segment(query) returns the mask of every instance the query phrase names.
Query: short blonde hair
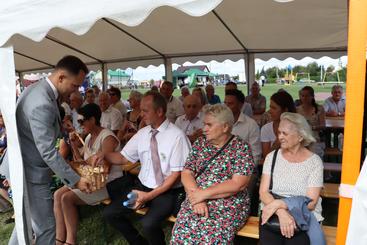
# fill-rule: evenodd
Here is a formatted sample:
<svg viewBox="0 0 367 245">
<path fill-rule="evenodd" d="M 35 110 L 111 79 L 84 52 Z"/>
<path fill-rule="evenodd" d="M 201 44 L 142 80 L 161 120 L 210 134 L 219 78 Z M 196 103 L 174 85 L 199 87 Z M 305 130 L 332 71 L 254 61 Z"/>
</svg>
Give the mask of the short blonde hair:
<svg viewBox="0 0 367 245">
<path fill-rule="evenodd" d="M 222 104 L 217 104 L 213 105 L 207 105 L 203 107 L 203 111 L 204 115 L 210 115 L 214 117 L 219 123 L 226 124 L 231 128 L 233 127 L 234 121 L 234 117 L 232 112 L 226 105 Z"/>
<path fill-rule="evenodd" d="M 295 127 L 298 133 L 303 139 L 300 143 L 304 146 L 308 146 L 317 141 L 316 140 L 313 136 L 313 133 L 310 126 L 304 116 L 300 114 L 296 113 L 289 112 L 285 112 L 281 114 L 280 120 L 286 120 L 295 125 Z"/>
<path fill-rule="evenodd" d="M 129 97 L 133 97 L 134 98 L 140 102 L 142 100 L 143 96 L 143 94 L 136 90 L 132 90 L 129 95 Z"/>
</svg>

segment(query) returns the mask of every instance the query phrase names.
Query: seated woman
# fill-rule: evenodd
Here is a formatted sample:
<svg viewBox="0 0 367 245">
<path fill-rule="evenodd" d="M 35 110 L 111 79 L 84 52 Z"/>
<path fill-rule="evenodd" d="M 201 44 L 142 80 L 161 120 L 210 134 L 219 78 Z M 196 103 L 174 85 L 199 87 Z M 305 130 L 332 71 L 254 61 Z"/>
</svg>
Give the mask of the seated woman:
<svg viewBox="0 0 367 245">
<path fill-rule="evenodd" d="M 70 189 L 65 186 L 56 191 L 54 195 L 54 210 L 56 221 L 56 236 L 57 244 L 75 244 L 77 231 L 78 219 L 78 213 L 77 206 L 82 205 L 95 205 L 109 197 L 108 193 L 105 187 L 89 194 L 84 193 L 77 189 Z M 119 151 L 120 147 L 118 140 L 111 130 L 101 128 L 100 123 L 101 111 L 97 104 L 88 104 L 79 109 L 78 112 L 80 119 L 78 121 L 81 125 L 84 132 L 87 136 L 81 154 L 79 153 L 77 137 L 75 135 L 71 135 L 70 139 L 75 159 L 80 160 L 90 161 L 90 157 L 100 151 L 105 153 L 110 152 Z M 122 176 L 122 166 L 114 165 L 111 167 L 107 182 L 111 181 Z"/>
<path fill-rule="evenodd" d="M 193 145 L 192 149 L 181 175 L 181 179 L 187 194 L 187 198 L 183 203 L 179 212 L 177 218 L 172 234 L 171 244 L 228 244 L 232 242 L 236 233 L 244 224 L 248 217 L 250 206 L 250 200 L 247 191 L 247 186 L 255 166 L 250 148 L 248 144 L 238 137 L 231 135 L 232 127 L 234 123 L 233 115 L 230 109 L 226 106 L 222 104 L 204 106 L 204 136 L 198 138 Z"/>
<path fill-rule="evenodd" d="M 280 115 L 284 112 L 296 112 L 296 108 L 295 108 L 293 99 L 291 95 L 285 91 L 279 91 L 273 94 L 270 99 L 270 108 L 269 112 L 272 121 L 264 125 L 261 129 L 261 138 L 260 136 L 262 147 L 262 151 L 263 159 L 265 159 L 265 156 L 271 151 L 275 149 L 279 148 L 279 142 L 277 138 L 279 124 L 280 122 Z"/>
<path fill-rule="evenodd" d="M 301 104 L 296 108 L 298 113 L 304 116 L 311 127 L 313 135 L 317 142 L 313 144 L 310 149 L 317 154 L 322 158 L 323 158 L 325 146 L 325 143 L 321 142 L 320 135 L 320 131 L 325 128 L 325 112 L 323 106 L 318 105 L 315 100 L 314 89 L 309 86 L 304 86 L 300 91 L 300 98 Z"/>
<path fill-rule="evenodd" d="M 6 131 L 5 125 L 2 115 L 1 111 L 0 114 L 0 157 L 3 154 L 7 146 L 7 142 Z"/>
<path fill-rule="evenodd" d="M 262 225 L 260 228 L 260 243 L 265 245 L 268 244 L 295 244 L 297 245 L 310 244 L 310 239 L 306 232 L 300 231 L 297 235 L 294 233 L 296 226 L 295 218 L 291 214 L 285 201 L 281 199 L 274 199 L 272 193 L 286 198 L 293 197 L 307 197 L 312 200 L 306 205 L 316 218 L 315 222 L 317 226 L 323 219 L 321 215 L 322 210 L 321 203 L 320 192 L 323 185 L 323 163 L 319 156 L 310 151 L 307 147 L 312 143 L 315 142 L 310 127 L 305 119 L 302 115 L 295 113 L 282 113 L 278 131 L 278 138 L 280 143 L 280 147 L 275 159 L 273 174 L 271 174 L 272 164 L 275 150 L 267 155 L 264 164 L 260 187 L 260 199 L 262 202 L 262 216 L 263 224 L 274 214 L 278 216 L 280 225 L 281 232 L 277 233 Z M 272 188 L 270 185 L 272 175 Z"/>
</svg>

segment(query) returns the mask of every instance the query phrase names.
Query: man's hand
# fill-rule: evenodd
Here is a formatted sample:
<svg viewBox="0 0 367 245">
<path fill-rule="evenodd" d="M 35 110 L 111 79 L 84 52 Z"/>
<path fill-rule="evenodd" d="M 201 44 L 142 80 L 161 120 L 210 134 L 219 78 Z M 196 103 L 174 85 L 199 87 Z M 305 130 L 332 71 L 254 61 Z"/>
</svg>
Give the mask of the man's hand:
<svg viewBox="0 0 367 245">
<path fill-rule="evenodd" d="M 336 111 L 332 110 L 328 112 L 329 115 L 335 117 L 339 116 L 338 115 L 338 113 Z"/>
<path fill-rule="evenodd" d="M 142 205 L 146 203 L 147 202 L 148 202 L 153 199 L 150 193 L 149 192 L 145 192 L 137 190 L 131 190 L 136 193 L 137 193 L 138 197 L 137 198 L 136 203 L 140 203 Z"/>
<path fill-rule="evenodd" d="M 83 177 L 82 176 L 78 182 L 77 181 L 76 188 L 77 188 L 81 191 L 88 194 L 91 193 L 92 187 L 92 186 L 89 180 Z"/>
</svg>

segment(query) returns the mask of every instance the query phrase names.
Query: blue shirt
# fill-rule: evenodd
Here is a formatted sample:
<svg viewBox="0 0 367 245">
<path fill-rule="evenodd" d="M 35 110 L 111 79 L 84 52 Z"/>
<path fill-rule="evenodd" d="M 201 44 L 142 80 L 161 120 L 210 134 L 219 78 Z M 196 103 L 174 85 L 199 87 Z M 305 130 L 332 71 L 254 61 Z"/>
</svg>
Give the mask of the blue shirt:
<svg viewBox="0 0 367 245">
<path fill-rule="evenodd" d="M 213 105 L 219 103 L 221 103 L 220 97 L 218 95 L 214 95 L 210 98 L 212 99 L 208 99 L 209 104 Z"/>
</svg>

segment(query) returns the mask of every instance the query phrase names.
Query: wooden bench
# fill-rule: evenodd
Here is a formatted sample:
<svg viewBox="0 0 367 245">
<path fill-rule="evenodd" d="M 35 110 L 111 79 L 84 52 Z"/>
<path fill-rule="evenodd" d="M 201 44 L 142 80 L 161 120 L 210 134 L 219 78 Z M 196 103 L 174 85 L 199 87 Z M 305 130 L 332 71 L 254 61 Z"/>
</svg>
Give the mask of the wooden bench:
<svg viewBox="0 0 367 245">
<path fill-rule="evenodd" d="M 324 170 L 326 171 L 337 172 L 341 172 L 342 165 L 339 163 L 328 162 L 324 162 Z"/>
<path fill-rule="evenodd" d="M 324 187 L 321 192 L 321 196 L 327 198 L 339 198 L 339 184 L 329 183 L 324 183 Z"/>
<path fill-rule="evenodd" d="M 251 238 L 255 239 L 259 239 L 259 217 L 251 216 L 250 216 L 247 221 L 246 223 L 237 233 L 238 236 Z M 327 242 L 328 245 L 333 245 L 335 244 L 336 236 L 336 232 L 337 228 L 332 226 L 323 226 L 324 233 L 326 238 Z M 146 208 L 142 208 L 144 209 L 136 210 L 136 213 L 141 215 L 145 215 L 148 209 Z M 170 216 L 167 220 L 171 222 L 176 222 L 176 218 L 172 216 Z"/>
<path fill-rule="evenodd" d="M 329 156 L 342 156 L 342 151 L 341 151 L 337 148 L 326 148 L 324 151 L 324 155 Z"/>
</svg>

